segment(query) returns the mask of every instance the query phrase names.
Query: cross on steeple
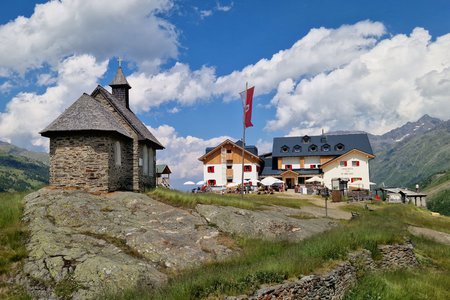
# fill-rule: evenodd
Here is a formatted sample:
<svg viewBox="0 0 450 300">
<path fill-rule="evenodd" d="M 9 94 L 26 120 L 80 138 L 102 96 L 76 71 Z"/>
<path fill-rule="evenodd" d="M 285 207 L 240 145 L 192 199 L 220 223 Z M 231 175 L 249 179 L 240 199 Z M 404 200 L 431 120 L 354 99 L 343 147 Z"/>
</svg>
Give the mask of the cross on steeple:
<svg viewBox="0 0 450 300">
<path fill-rule="evenodd" d="M 118 66 L 121 67 L 122 59 L 121 57 L 118 57 Z"/>
</svg>

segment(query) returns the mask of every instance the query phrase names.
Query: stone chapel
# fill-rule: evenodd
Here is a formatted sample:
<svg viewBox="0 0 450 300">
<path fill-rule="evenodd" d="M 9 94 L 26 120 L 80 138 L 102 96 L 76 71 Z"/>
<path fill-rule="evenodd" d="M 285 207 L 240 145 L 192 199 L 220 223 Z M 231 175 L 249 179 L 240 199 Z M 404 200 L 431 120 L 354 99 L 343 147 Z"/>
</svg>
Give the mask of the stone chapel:
<svg viewBox="0 0 450 300">
<path fill-rule="evenodd" d="M 110 84 L 112 94 L 99 84 L 90 95 L 85 93 L 39 134 L 43 136 L 50 138 L 50 185 L 59 188 L 77 188 L 92 192 L 109 192 L 119 190 L 141 191 L 156 186 L 156 150 L 165 149 L 162 145 L 129 108 L 129 91 L 131 87 L 128 83 L 119 64 L 116 76 Z"/>
</svg>

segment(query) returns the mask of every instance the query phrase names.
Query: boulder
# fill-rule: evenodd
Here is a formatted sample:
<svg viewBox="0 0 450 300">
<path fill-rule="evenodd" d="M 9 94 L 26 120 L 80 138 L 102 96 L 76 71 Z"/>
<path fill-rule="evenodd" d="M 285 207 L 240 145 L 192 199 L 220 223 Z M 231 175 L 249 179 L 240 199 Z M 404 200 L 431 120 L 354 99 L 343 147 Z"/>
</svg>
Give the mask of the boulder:
<svg viewBox="0 0 450 300">
<path fill-rule="evenodd" d="M 278 240 L 299 241 L 316 234 L 328 230 L 336 225 L 336 223 L 326 218 L 299 219 L 288 216 L 303 212 L 301 210 L 291 209 L 287 209 L 279 211 L 273 210 L 257 211 L 247 210 L 229 206 L 197 205 L 196 210 L 201 215 L 210 223 L 214 224 L 221 231 L 228 233 L 246 237 L 267 239 L 270 240 Z M 287 210 L 288 214 L 282 212 Z"/>
<path fill-rule="evenodd" d="M 22 279 L 35 297 L 44 299 L 61 298 L 83 299 L 98 297 L 100 293 L 140 287 L 153 288 L 166 283 L 169 274 L 210 261 L 225 258 L 233 252 L 218 242 L 219 233 L 218 229 L 208 225 L 204 218 L 193 212 L 173 207 L 154 200 L 143 194 L 127 192 L 118 192 L 102 195 L 94 195 L 79 191 L 42 189 L 27 196 L 25 200 L 24 220 L 28 225 L 30 237 L 27 247 L 29 256 L 24 266 L 24 275 Z"/>
</svg>

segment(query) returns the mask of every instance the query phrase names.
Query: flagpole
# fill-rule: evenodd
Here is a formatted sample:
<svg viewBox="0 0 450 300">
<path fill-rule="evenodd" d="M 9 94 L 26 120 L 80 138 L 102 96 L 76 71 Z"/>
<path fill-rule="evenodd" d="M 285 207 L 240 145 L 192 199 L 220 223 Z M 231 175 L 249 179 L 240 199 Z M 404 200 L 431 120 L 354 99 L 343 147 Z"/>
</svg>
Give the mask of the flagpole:
<svg viewBox="0 0 450 300">
<path fill-rule="evenodd" d="M 248 82 L 246 82 L 245 93 L 245 100 L 241 101 L 243 102 L 243 129 L 242 148 L 242 167 L 241 186 L 241 197 L 243 200 L 244 190 L 244 167 L 245 147 L 245 134 L 246 130 L 245 121 L 245 108 L 247 99 L 248 87 Z"/>
</svg>

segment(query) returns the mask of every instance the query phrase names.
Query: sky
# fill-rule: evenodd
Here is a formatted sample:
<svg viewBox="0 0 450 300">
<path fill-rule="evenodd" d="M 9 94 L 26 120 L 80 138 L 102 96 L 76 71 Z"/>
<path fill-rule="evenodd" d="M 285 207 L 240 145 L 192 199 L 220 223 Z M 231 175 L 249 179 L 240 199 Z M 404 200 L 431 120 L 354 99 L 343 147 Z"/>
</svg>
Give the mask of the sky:
<svg viewBox="0 0 450 300">
<path fill-rule="evenodd" d="M 48 151 L 49 141 L 38 133 L 84 93 L 91 93 L 98 84 L 108 87 L 117 69 L 119 56 L 123 59 L 122 66 L 130 86 L 130 104 L 132 109 L 167 149 L 157 152 L 157 163 L 169 164 L 173 186 L 182 188 L 182 181 L 202 179 L 202 164 L 198 160 L 206 147 L 215 146 L 227 138 L 238 141 L 242 136 L 242 106 L 239 95 L 247 83 L 255 87 L 252 126 L 246 130 L 246 143 L 258 146 L 260 153 L 271 151 L 272 138 L 282 136 L 311 135 L 340 130 L 361 130 L 376 134 L 382 134 L 409 121 L 414 121 L 426 114 L 446 120 L 450 119 L 450 0 L 399 0 L 395 1 L 351 0 L 251 0 L 241 1 L 219 0 L 98 0 L 94 1 L 72 0 L 51 1 L 3 0 L 0 15 L 0 139 L 31 150 Z"/>
</svg>

